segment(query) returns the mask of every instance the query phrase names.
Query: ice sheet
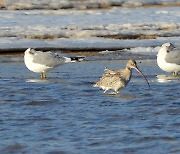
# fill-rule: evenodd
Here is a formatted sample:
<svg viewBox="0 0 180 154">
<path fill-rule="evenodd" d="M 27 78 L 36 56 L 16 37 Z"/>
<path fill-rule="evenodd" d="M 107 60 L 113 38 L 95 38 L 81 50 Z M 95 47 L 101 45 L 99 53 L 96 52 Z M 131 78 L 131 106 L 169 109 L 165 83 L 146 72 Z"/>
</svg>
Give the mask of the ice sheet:
<svg viewBox="0 0 180 154">
<path fill-rule="evenodd" d="M 142 50 L 140 47 L 145 47 L 142 49 L 147 48 L 143 51 L 148 51 L 155 52 L 158 50 L 150 50 L 152 46 L 154 48 L 160 46 L 165 42 L 173 42 L 174 46 L 179 46 L 179 41 L 180 37 L 156 38 L 158 39 L 154 40 L 150 39 L 142 40 L 122 40 L 110 39 L 94 37 L 86 38 L 60 38 L 52 40 L 45 40 L 29 39 L 25 38 L 8 37 L 4 38 L 0 38 L 0 42 L 1 50 L 10 49 L 19 49 L 20 51 L 24 50 L 29 47 L 33 48 L 44 49 L 44 51 L 47 47 L 49 49 L 62 50 L 68 50 L 85 51 L 89 50 L 93 51 L 112 50 L 126 49 L 130 50 L 134 52 L 142 52 Z"/>
<path fill-rule="evenodd" d="M 161 43 L 173 41 L 172 43 L 180 44 L 179 38 L 180 36 L 180 11 L 179 7 L 170 7 L 148 8 L 125 8 L 115 7 L 115 8 L 96 10 L 75 10 L 71 9 L 67 10 L 22 10 L 18 11 L 0 10 L 0 40 L 1 38 L 0 48 L 26 48 L 30 47 L 45 48 L 54 48 L 78 50 L 97 49 L 95 50 L 118 49 L 144 46 L 149 47 L 161 45 Z M 2 43 L 4 42 L 12 42 L 10 43 Z"/>
</svg>

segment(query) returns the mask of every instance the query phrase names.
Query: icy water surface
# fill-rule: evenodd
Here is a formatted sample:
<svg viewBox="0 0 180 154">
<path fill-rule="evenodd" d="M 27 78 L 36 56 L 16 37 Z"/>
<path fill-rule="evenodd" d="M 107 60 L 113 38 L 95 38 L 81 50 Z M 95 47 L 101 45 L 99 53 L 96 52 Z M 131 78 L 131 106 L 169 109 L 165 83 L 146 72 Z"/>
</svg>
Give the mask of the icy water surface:
<svg viewBox="0 0 180 154">
<path fill-rule="evenodd" d="M 105 66 L 114 69 L 125 67 L 126 60 L 122 60 L 102 61 L 86 61 L 79 63 L 74 63 L 57 68 L 47 74 L 49 78 L 45 81 L 39 80 L 39 75 L 28 71 L 23 62 L 1 63 L 0 78 L 0 135 L 0 153 L 8 153 L 12 152 L 21 153 L 71 153 L 75 154 L 84 153 L 180 153 L 180 140 L 179 136 L 180 132 L 180 112 L 179 105 L 180 95 L 179 91 L 180 87 L 180 79 L 166 80 L 157 80 L 156 75 L 164 74 L 157 66 L 155 60 L 146 60 L 138 61 L 138 66 L 147 77 L 151 86 L 151 90 L 148 90 L 148 86 L 143 79 L 137 72 L 133 71 L 133 77 L 126 89 L 122 90 L 120 94 L 116 96 L 105 94 L 100 90 L 92 87 L 92 83 L 98 80 L 102 73 Z"/>
</svg>

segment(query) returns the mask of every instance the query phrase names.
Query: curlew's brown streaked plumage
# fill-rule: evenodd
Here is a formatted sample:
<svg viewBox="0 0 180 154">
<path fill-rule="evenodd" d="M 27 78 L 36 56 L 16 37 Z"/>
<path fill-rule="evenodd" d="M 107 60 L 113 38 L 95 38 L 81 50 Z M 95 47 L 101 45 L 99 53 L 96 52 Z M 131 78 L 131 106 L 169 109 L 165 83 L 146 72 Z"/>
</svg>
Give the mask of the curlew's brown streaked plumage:
<svg viewBox="0 0 180 154">
<path fill-rule="evenodd" d="M 104 73 L 100 79 L 100 80 L 96 82 L 93 86 L 96 87 L 98 87 L 104 90 L 104 93 L 109 90 L 114 90 L 115 94 L 116 94 L 122 89 L 126 87 L 131 78 L 132 73 L 132 69 L 136 69 L 145 79 L 149 87 L 151 87 L 150 86 L 146 78 L 143 74 L 138 68 L 134 59 L 130 59 L 127 64 L 125 68 L 126 69 L 120 69 L 115 71 L 107 68 L 105 68 Z"/>
</svg>

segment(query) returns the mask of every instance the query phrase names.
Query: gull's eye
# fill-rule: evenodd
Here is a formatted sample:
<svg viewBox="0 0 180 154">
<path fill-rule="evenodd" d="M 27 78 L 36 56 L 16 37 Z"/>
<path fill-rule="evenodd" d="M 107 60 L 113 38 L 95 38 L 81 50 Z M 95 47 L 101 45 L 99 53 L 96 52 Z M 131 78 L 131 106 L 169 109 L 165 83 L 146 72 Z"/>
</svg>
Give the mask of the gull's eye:
<svg viewBox="0 0 180 154">
<path fill-rule="evenodd" d="M 34 54 L 31 49 L 29 52 L 30 54 Z"/>
</svg>

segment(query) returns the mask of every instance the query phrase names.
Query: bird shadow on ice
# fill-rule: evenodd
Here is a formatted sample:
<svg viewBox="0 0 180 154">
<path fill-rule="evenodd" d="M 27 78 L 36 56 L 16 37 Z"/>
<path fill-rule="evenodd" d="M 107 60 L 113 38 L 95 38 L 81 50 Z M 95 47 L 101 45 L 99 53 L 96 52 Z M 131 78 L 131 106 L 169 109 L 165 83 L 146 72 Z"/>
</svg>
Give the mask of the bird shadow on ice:
<svg viewBox="0 0 180 154">
<path fill-rule="evenodd" d="M 180 80 L 180 75 L 176 76 L 178 77 L 173 76 L 163 75 L 157 75 L 157 81 L 163 83 L 167 83 L 168 82 Z"/>
</svg>

